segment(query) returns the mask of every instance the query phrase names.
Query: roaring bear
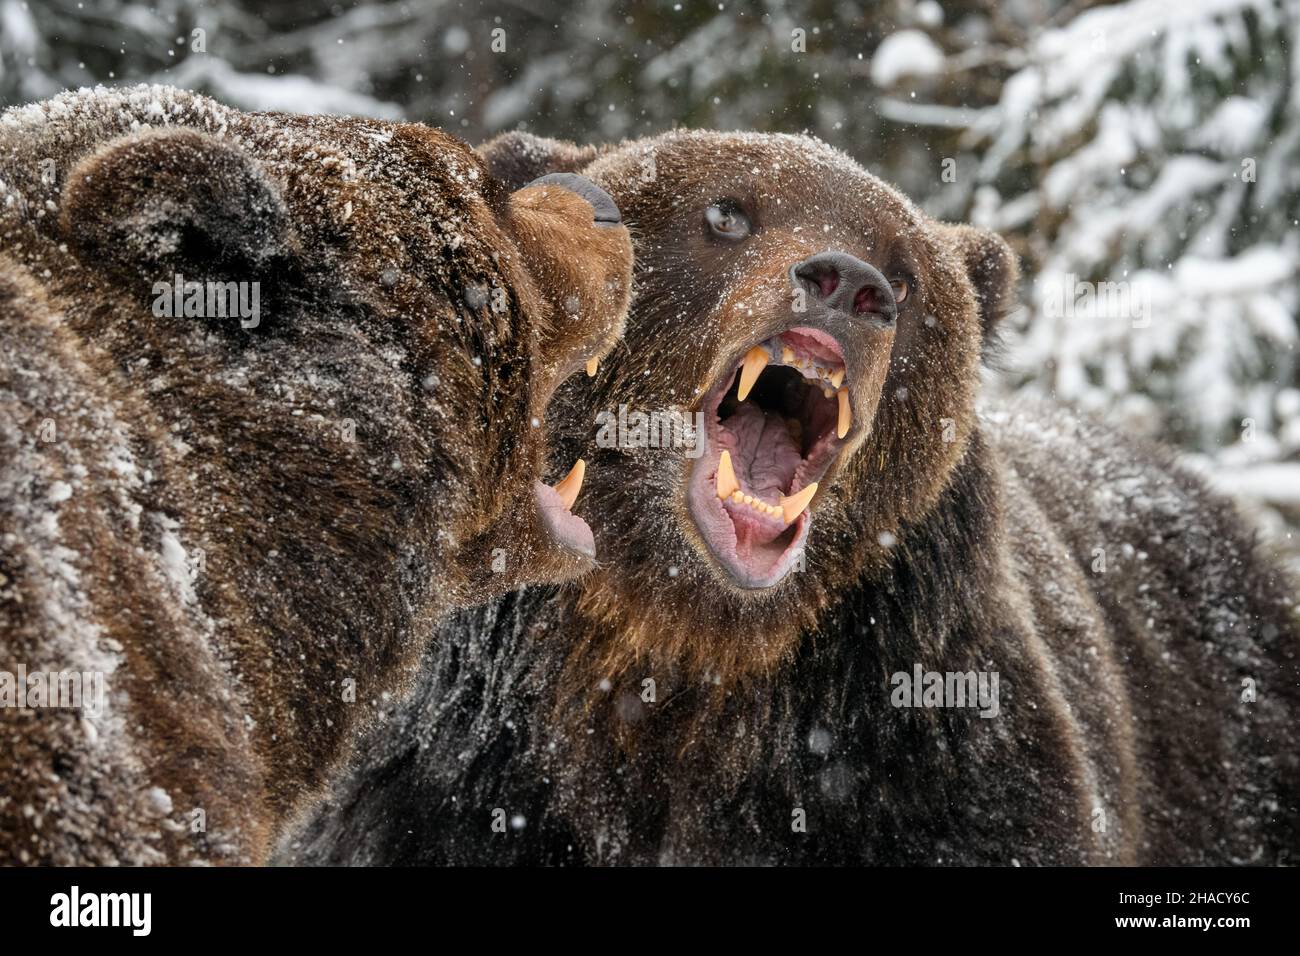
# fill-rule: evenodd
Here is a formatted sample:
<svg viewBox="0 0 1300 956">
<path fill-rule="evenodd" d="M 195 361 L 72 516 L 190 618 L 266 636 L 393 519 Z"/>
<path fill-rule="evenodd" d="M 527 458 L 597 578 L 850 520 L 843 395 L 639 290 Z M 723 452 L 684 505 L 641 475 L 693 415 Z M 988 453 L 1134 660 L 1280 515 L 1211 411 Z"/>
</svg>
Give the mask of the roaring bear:
<svg viewBox="0 0 1300 956">
<path fill-rule="evenodd" d="M 516 183 L 555 170 L 587 174 L 612 194 L 634 232 L 636 289 L 624 343 L 587 394 L 566 387 L 557 398 L 557 449 L 591 456 L 590 499 L 602 564 L 576 586 L 529 588 L 456 618 L 427 652 L 418 692 L 393 713 L 365 759 L 281 854 L 288 860 L 368 863 L 866 863 L 870 864 L 1273 863 L 1297 859 L 1300 645 L 1294 586 L 1260 550 L 1234 510 L 1163 452 L 1051 404 L 996 404 L 978 396 L 983 356 L 1012 297 L 1017 264 L 1001 238 L 971 227 L 938 223 L 843 154 L 809 137 L 678 131 L 601 150 L 510 134 L 482 148 L 497 175 Z M 678 448 L 638 440 L 599 441 L 602 423 L 668 410 L 701 415 L 699 446 Z"/>
<path fill-rule="evenodd" d="M 202 96 L 160 87 L 83 91 L 6 112 L 0 120 L 0 703 L 0 863 L 262 862 L 288 819 L 308 805 L 374 711 L 402 690 L 440 615 L 528 582 L 560 582 L 595 566 L 591 529 L 572 510 L 584 475 L 582 462 L 554 486 L 543 481 L 550 396 L 577 369 L 593 373 L 622 330 L 632 273 L 631 240 L 610 197 L 588 180 L 567 173 L 508 188 L 466 144 L 424 125 L 233 111 Z"/>
</svg>

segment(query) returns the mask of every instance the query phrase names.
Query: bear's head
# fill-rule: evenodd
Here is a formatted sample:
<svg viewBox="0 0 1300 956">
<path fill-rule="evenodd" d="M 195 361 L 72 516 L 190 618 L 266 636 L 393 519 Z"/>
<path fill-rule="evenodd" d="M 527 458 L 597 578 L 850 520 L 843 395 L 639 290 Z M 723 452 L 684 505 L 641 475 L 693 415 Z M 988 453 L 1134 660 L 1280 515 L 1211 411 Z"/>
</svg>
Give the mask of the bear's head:
<svg viewBox="0 0 1300 956">
<path fill-rule="evenodd" d="M 772 672 L 840 594 L 884 568 L 906 531 L 935 505 L 971 441 L 981 349 L 1010 298 L 1017 267 L 1007 244 L 990 232 L 936 222 L 844 154 L 806 136 L 674 132 L 613 147 L 591 149 L 510 133 L 480 148 L 494 172 L 516 179 L 555 169 L 581 171 L 612 193 L 634 234 L 637 289 L 623 346 L 598 379 L 594 395 L 561 392 L 570 446 L 593 458 L 592 506 L 604 562 L 582 591 L 579 610 L 611 639 L 579 651 L 600 674 L 618 671 L 648 658 L 720 680 Z M 683 413 L 702 424 L 695 446 L 664 431 Z"/>
<path fill-rule="evenodd" d="M 158 362 L 193 378 L 181 413 L 207 438 L 240 422 L 244 435 L 262 431 L 256 447 L 301 467 L 304 421 L 321 424 L 311 440 L 322 463 L 335 462 L 334 479 L 299 474 L 307 494 L 333 481 L 320 512 L 340 507 L 402 515 L 452 603 L 464 604 L 527 582 L 565 580 L 595 565 L 591 529 L 572 512 L 584 465 L 543 478 L 547 404 L 561 381 L 605 356 L 620 335 L 630 293 L 632 245 L 609 195 L 581 176 L 559 175 L 509 189 L 461 142 L 429 127 L 343 118 L 238 113 L 198 96 L 158 87 L 52 100 L 38 124 L 16 110 L 6 134 L 29 155 L 6 172 L 27 214 L 73 261 L 44 263 L 80 314 L 93 288 L 104 328 L 91 329 L 125 368 Z M 191 293 L 210 296 L 213 287 L 249 291 L 254 308 L 216 317 L 201 302 L 189 313 Z M 39 156 L 59 157 L 43 173 Z"/>
</svg>

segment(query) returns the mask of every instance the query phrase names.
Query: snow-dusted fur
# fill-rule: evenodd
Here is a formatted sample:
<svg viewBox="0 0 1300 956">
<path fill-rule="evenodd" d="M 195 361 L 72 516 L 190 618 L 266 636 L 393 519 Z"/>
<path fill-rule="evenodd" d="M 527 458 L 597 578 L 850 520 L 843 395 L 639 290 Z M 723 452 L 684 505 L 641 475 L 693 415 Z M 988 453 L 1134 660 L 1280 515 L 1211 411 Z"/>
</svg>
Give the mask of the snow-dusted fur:
<svg viewBox="0 0 1300 956">
<path fill-rule="evenodd" d="M 631 249 L 625 228 L 596 225 L 589 202 L 555 186 L 507 190 L 465 144 L 428 127 L 353 119 L 240 113 L 188 92 L 143 88 L 83 91 L 4 113 L 0 130 L 0 681 L 25 669 L 103 675 L 104 706 L 46 707 L 23 686 L 0 707 L 0 863 L 260 862 L 287 816 L 308 803 L 348 744 L 349 732 L 401 687 L 440 613 L 528 581 L 562 581 L 591 562 L 552 540 L 533 496 L 544 453 L 543 415 L 555 384 L 614 344 L 630 293 Z M 258 283 L 260 319 L 158 315 L 154 283 L 186 280 Z"/>
<path fill-rule="evenodd" d="M 577 586 L 523 590 L 450 621 L 427 654 L 417 695 L 395 708 L 326 807 L 281 850 L 284 860 L 357 863 L 565 863 L 1174 864 L 1294 862 L 1300 849 L 1300 638 L 1293 585 L 1258 548 L 1240 516 L 1164 453 L 1050 404 L 977 409 L 978 349 L 1008 297 L 1015 274 L 1005 247 L 992 237 L 933 223 L 847 158 L 808 138 L 675 132 L 609 149 L 587 151 L 515 134 L 484 147 L 494 169 L 520 182 L 553 167 L 582 169 L 613 193 L 635 233 L 638 285 L 624 346 L 591 395 L 563 390 L 567 450 L 591 448 L 593 411 L 626 402 L 642 408 L 688 406 L 708 383 L 718 356 L 744 346 L 771 316 L 760 307 L 734 315 L 735 290 L 819 244 L 881 258 L 907 245 L 922 263 L 912 310 L 902 313 L 873 429 L 816 497 L 806 568 L 765 593 L 730 587 L 690 533 L 682 503 L 687 461 L 663 450 L 595 450 L 591 492 L 603 565 Z M 996 671 L 1000 692 L 996 717 L 968 707 L 896 707 L 894 674 Z M 708 244 L 702 210 L 722 197 L 739 197 L 760 227 L 748 248 Z"/>
</svg>

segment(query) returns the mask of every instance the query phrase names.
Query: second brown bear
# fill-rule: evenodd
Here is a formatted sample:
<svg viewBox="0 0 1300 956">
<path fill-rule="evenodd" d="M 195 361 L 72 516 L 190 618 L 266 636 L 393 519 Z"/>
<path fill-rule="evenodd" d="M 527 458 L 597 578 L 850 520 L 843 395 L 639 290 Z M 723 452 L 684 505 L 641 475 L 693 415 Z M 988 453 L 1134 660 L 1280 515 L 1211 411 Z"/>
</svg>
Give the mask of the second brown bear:
<svg viewBox="0 0 1300 956">
<path fill-rule="evenodd" d="M 543 481 L 548 401 L 563 379 L 602 358 L 620 334 L 630 291 L 631 243 L 607 194 L 577 176 L 508 188 L 460 141 L 422 125 L 237 112 L 195 94 L 157 87 L 75 92 L 0 117 L 0 700 L 0 864 L 258 863 L 289 818 L 309 804 L 347 749 L 351 733 L 400 692 L 437 619 L 447 610 L 526 583 L 563 581 L 594 566 L 591 530 L 571 511 L 582 471 L 552 485 Z"/>
</svg>

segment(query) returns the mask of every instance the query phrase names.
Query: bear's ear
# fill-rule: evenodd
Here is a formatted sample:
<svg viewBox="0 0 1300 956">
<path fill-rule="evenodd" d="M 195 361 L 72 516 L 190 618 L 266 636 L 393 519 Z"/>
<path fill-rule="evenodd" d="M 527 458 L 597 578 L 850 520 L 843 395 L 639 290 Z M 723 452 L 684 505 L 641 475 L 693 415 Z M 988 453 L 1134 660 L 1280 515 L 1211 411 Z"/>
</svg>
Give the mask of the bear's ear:
<svg viewBox="0 0 1300 956">
<path fill-rule="evenodd" d="M 182 129 L 145 132 L 114 140 L 80 161 L 70 174 L 61 196 L 60 229 L 68 241 L 90 260 L 141 277 L 170 280 L 173 272 L 198 280 L 238 280 L 263 274 L 272 264 L 290 255 L 293 243 L 287 210 L 276 186 L 247 152 L 217 137 L 196 130 Z"/>
<path fill-rule="evenodd" d="M 977 298 L 983 340 L 987 351 L 996 340 L 996 328 L 1000 320 L 1014 307 L 1019 271 L 1017 258 L 1005 240 L 994 232 L 964 224 L 945 224 L 948 239 L 955 247 L 964 264 Z"/>
<path fill-rule="evenodd" d="M 552 173 L 578 173 L 610 147 L 606 146 L 580 145 L 565 141 L 545 138 L 522 132 L 509 132 L 496 137 L 475 149 L 487 164 L 490 174 L 510 191 L 519 189 L 544 175 Z"/>
</svg>

